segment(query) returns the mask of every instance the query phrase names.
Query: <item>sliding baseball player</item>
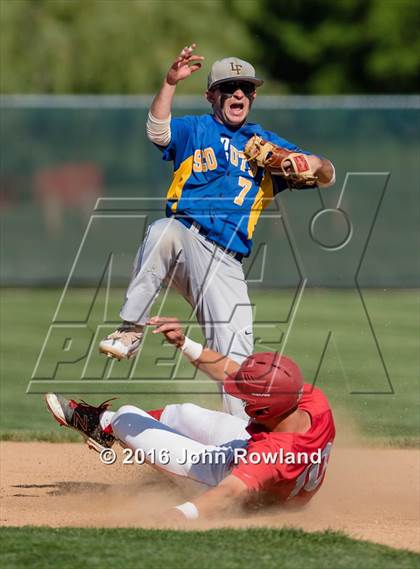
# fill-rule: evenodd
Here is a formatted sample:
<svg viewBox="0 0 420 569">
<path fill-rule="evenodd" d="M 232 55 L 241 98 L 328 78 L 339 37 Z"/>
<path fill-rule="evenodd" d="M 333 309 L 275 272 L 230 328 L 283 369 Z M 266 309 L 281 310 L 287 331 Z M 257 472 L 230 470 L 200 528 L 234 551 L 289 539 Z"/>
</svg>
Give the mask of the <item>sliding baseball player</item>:
<svg viewBox="0 0 420 569">
<path fill-rule="evenodd" d="M 132 405 L 124 405 L 115 412 L 110 410 L 108 401 L 97 407 L 52 393 L 46 395 L 46 402 L 55 419 L 62 425 L 74 428 L 88 440 L 88 444 L 100 452 L 109 452 L 115 440 L 136 454 L 141 452 L 151 464 L 169 474 L 193 479 L 206 485 L 208 489 L 197 498 L 179 505 L 164 514 L 162 518 L 166 522 L 184 521 L 222 515 L 226 510 L 256 499 L 262 504 L 275 502 L 284 506 L 295 506 L 306 504 L 318 490 L 323 482 L 335 434 L 334 421 L 328 401 L 321 390 L 305 383 L 300 370 L 295 362 L 286 356 L 274 353 L 257 353 L 249 357 L 240 365 L 232 359 L 199 344 L 186 337 L 177 319 L 157 317 L 148 322 L 155 327 L 154 333 L 163 333 L 169 342 L 177 346 L 192 363 L 216 381 L 222 383 L 226 392 L 244 403 L 248 420 L 189 404 L 168 405 L 161 409 L 148 412 Z"/>
</svg>

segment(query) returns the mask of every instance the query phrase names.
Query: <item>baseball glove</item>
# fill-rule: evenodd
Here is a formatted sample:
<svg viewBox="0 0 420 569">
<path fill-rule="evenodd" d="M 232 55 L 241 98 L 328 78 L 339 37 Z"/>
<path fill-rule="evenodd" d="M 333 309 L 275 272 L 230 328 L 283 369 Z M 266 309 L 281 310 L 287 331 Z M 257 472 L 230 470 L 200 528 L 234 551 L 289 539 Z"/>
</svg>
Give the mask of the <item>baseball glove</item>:
<svg viewBox="0 0 420 569">
<path fill-rule="evenodd" d="M 254 171 L 257 167 L 262 167 L 275 175 L 281 176 L 286 182 L 289 189 L 302 189 L 316 186 L 318 179 L 312 170 L 305 154 L 292 152 L 263 139 L 263 138 L 257 135 L 253 135 L 248 141 L 244 149 L 244 153 Z"/>
</svg>

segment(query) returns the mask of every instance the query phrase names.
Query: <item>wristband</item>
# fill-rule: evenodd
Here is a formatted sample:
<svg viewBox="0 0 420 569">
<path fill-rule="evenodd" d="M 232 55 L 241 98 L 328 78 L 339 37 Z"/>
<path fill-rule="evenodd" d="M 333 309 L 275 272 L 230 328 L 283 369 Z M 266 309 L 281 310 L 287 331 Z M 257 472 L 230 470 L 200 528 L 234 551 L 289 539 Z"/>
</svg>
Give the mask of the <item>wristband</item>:
<svg viewBox="0 0 420 569">
<path fill-rule="evenodd" d="M 192 340 L 186 336 L 184 340 L 184 343 L 180 349 L 187 358 L 191 361 L 195 361 L 200 358 L 203 350 L 204 349 L 202 345 Z"/>
<path fill-rule="evenodd" d="M 185 518 L 190 520 L 194 520 L 199 518 L 199 512 L 197 508 L 194 503 L 190 502 L 186 502 L 174 508 L 178 510 L 185 516 Z"/>
</svg>

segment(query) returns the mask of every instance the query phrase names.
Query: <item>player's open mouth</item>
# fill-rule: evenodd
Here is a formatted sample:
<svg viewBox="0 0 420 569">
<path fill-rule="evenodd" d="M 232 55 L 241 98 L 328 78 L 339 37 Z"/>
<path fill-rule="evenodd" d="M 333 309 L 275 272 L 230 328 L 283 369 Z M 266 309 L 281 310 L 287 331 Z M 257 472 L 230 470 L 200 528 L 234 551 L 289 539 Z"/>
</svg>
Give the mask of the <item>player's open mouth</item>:
<svg viewBox="0 0 420 569">
<path fill-rule="evenodd" d="M 234 114 L 238 114 L 238 115 L 242 113 L 244 109 L 244 103 L 241 103 L 237 102 L 235 103 L 231 103 L 229 106 L 229 110 Z"/>
</svg>

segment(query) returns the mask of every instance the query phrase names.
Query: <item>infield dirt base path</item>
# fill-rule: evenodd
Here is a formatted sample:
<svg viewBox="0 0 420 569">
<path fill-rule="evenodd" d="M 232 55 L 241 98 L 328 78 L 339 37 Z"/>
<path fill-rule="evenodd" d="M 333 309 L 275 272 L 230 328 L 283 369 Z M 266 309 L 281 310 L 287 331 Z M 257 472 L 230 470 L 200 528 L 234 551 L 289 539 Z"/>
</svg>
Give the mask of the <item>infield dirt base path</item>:
<svg viewBox="0 0 420 569">
<path fill-rule="evenodd" d="M 32 525 L 92 527 L 151 527 L 150 516 L 203 492 L 202 486 L 180 478 L 174 480 L 145 465 L 121 465 L 122 456 L 113 466 L 105 466 L 100 462 L 99 455 L 82 444 L 25 443 L 3 442 L 1 446 L 1 505 L 0 524 L 13 526 Z M 241 517 L 223 517 L 223 522 L 194 524 L 194 529 L 206 529 L 211 527 L 284 526 L 295 527 L 310 531 L 330 529 L 341 530 L 350 536 L 402 548 L 420 551 L 420 533 L 419 522 L 420 500 L 419 494 L 420 462 L 418 451 L 401 449 L 340 448 L 333 451 L 324 484 L 307 508 L 295 512 L 271 510 Z"/>
</svg>

